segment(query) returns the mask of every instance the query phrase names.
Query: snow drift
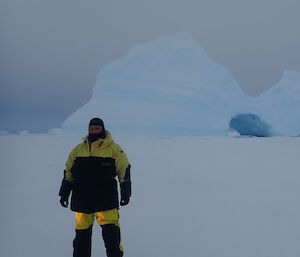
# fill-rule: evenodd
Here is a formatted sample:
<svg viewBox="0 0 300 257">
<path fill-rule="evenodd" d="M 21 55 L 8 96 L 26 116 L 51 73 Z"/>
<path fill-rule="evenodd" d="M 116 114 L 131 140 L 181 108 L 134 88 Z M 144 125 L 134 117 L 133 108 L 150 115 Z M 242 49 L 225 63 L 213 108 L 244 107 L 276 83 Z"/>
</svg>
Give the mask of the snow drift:
<svg viewBox="0 0 300 257">
<path fill-rule="evenodd" d="M 85 132 L 89 119 L 95 116 L 103 118 L 113 130 L 144 134 L 177 135 L 226 134 L 230 126 L 230 122 L 236 115 L 252 113 L 265 123 L 270 125 L 270 135 L 300 135 L 300 117 L 298 112 L 300 104 L 300 74 L 286 72 L 282 81 L 275 87 L 266 92 L 257 98 L 252 98 L 244 94 L 228 70 L 214 62 L 198 44 L 189 33 L 180 33 L 175 35 L 162 37 L 152 42 L 135 47 L 123 58 L 102 69 L 99 74 L 91 100 L 72 115 L 62 124 L 63 131 L 76 131 Z M 251 127 L 246 131 L 252 131 Z"/>
</svg>

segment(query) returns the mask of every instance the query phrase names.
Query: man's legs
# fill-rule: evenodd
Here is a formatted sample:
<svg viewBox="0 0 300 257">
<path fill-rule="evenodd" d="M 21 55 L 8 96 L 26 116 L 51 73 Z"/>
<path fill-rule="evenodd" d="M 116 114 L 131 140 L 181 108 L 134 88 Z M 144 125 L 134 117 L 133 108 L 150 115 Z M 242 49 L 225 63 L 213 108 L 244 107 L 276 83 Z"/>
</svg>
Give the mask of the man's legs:
<svg viewBox="0 0 300 257">
<path fill-rule="evenodd" d="M 102 227 L 102 235 L 106 249 L 107 257 L 122 257 L 123 255 L 123 248 L 121 244 L 120 226 L 119 221 L 119 214 L 117 209 L 114 209 L 106 211 L 100 212 L 95 213 L 98 224 Z"/>
<path fill-rule="evenodd" d="M 74 247 L 73 257 L 90 257 L 91 255 L 91 251 L 92 231 L 92 227 L 94 219 L 94 214 L 88 214 L 75 212 L 76 224 L 76 234 L 75 238 L 73 242 L 73 249 Z"/>
</svg>

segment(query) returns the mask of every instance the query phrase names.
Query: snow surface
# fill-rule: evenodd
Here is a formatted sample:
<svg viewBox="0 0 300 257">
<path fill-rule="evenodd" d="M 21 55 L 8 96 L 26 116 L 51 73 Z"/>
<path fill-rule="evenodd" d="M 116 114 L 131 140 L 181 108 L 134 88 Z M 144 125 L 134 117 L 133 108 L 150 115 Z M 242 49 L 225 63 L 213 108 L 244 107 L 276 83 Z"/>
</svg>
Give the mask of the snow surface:
<svg viewBox="0 0 300 257">
<path fill-rule="evenodd" d="M 116 142 L 123 146 L 132 164 L 133 194 L 130 204 L 120 209 L 123 243 L 126 252 L 125 256 L 138 257 L 259 257 L 299 257 L 300 219 L 299 197 L 300 193 L 300 161 L 299 157 L 300 138 L 283 137 L 261 138 L 198 137 L 128 137 L 112 132 Z M 70 150 L 81 141 L 82 135 L 66 135 L 57 131 L 51 135 L 13 135 L 0 137 L 2 174 L 0 190 L 1 200 L 1 238 L 0 243 L 1 257 L 59 257 L 72 256 L 72 242 L 74 235 L 74 215 L 70 210 L 60 207 L 58 193 L 65 162 Z M 95 223 L 93 238 L 93 257 L 105 255 L 100 229 Z"/>
<path fill-rule="evenodd" d="M 109 126 L 115 130 L 134 134 L 163 135 L 226 135 L 232 118 L 238 115 L 251 113 L 257 116 L 270 127 L 270 135 L 300 136 L 300 73 L 294 72 L 285 72 L 281 81 L 273 88 L 265 92 L 257 98 L 252 98 L 244 94 L 228 70 L 214 62 L 198 44 L 189 33 L 180 33 L 175 35 L 165 36 L 151 42 L 132 48 L 126 56 L 102 69 L 99 73 L 91 100 L 69 117 L 62 125 L 63 130 L 69 132 L 73 131 L 84 132 L 89 120 L 94 117 L 102 117 Z M 253 123 L 247 123 L 240 126 L 249 127 Z"/>
</svg>

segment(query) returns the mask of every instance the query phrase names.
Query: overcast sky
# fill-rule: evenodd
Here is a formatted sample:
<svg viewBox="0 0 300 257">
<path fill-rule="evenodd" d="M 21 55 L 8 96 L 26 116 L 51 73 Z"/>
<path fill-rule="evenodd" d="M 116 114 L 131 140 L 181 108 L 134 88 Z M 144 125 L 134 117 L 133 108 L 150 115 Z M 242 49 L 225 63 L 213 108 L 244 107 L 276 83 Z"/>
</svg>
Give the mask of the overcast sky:
<svg viewBox="0 0 300 257">
<path fill-rule="evenodd" d="M 97 74 L 100 68 L 124 56 L 130 48 L 137 44 L 145 43 L 162 35 L 185 31 L 191 31 L 196 39 L 212 59 L 230 70 L 241 87 L 248 95 L 255 96 L 279 82 L 284 70 L 300 71 L 300 35 L 299 31 L 300 17 L 300 1 L 296 0 L 151 0 L 25 0 L 0 0 L 0 73 L 1 97 L 0 101 L 1 129 L 16 133 L 21 130 L 32 132 L 47 132 L 50 128 L 59 127 L 65 119 L 90 99 Z"/>
</svg>

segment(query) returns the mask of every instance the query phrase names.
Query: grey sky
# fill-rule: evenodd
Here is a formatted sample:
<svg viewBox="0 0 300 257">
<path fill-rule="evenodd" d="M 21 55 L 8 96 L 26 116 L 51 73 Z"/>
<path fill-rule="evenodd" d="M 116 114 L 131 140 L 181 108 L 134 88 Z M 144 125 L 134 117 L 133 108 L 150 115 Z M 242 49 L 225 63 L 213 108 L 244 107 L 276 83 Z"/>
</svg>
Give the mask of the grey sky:
<svg viewBox="0 0 300 257">
<path fill-rule="evenodd" d="M 1 93 L 0 106 L 1 124 L 0 128 L 15 133 L 24 129 L 33 132 L 42 132 L 58 126 L 71 114 L 90 99 L 97 74 L 100 68 L 124 56 L 131 47 L 154 39 L 161 35 L 185 31 L 191 31 L 196 39 L 213 59 L 230 70 L 244 91 L 250 95 L 255 96 L 277 83 L 285 69 L 300 71 L 300 35 L 298 27 L 300 23 L 300 2 L 295 0 L 278 1 L 274 0 L 153 0 L 149 1 L 137 0 L 16 0 L 1 0 L 0 5 L 0 77 Z"/>
</svg>

